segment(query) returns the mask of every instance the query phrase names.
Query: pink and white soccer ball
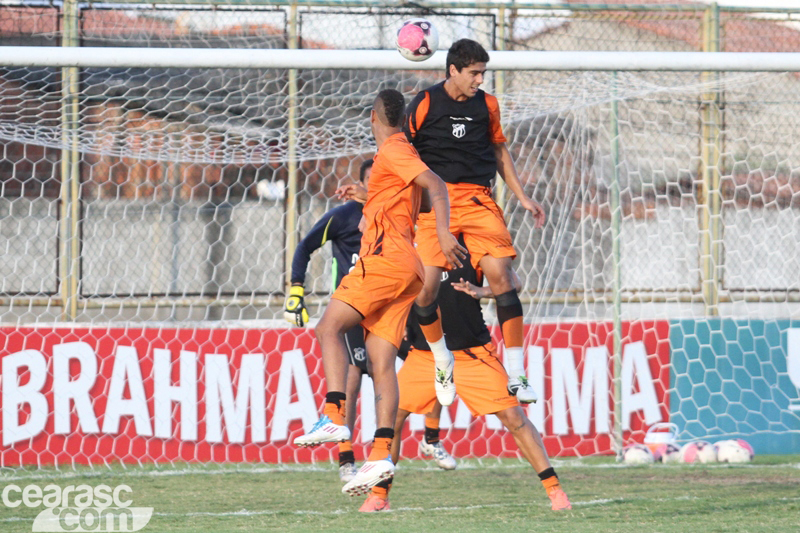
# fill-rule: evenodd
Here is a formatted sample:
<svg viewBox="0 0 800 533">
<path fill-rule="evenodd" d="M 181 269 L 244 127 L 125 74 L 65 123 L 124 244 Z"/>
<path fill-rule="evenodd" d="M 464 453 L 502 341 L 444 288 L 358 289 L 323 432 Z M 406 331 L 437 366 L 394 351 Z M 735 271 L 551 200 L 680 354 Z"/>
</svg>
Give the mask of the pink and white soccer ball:
<svg viewBox="0 0 800 533">
<path fill-rule="evenodd" d="M 713 463 L 717 461 L 717 455 L 714 446 L 709 442 L 702 440 L 698 440 L 687 443 L 681 448 L 680 457 L 682 462 L 687 463 Z"/>
<path fill-rule="evenodd" d="M 650 445 L 654 458 L 656 462 L 669 463 L 675 463 L 680 461 L 681 451 L 680 447 L 673 443 L 662 443 L 654 446 Z"/>
<path fill-rule="evenodd" d="M 649 448 L 642 444 L 632 444 L 623 449 L 622 457 L 625 464 L 633 465 L 650 464 L 654 462 L 654 458 L 653 454 Z"/>
<path fill-rule="evenodd" d="M 398 50 L 403 57 L 412 61 L 422 61 L 428 59 L 434 54 L 438 47 L 438 32 L 435 27 L 430 21 L 420 18 L 415 18 L 406 21 L 402 24 L 397 33 L 396 45 Z"/>
<path fill-rule="evenodd" d="M 734 439 L 721 441 L 714 444 L 717 454 L 717 461 L 727 463 L 747 463 L 753 460 L 754 454 L 752 447 L 748 442 L 742 439 Z"/>
</svg>

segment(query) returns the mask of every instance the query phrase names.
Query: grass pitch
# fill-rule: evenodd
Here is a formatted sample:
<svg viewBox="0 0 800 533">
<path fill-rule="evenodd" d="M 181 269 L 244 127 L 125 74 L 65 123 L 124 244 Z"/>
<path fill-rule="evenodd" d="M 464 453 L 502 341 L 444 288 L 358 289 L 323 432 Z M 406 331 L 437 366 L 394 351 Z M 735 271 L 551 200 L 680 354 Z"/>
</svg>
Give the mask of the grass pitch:
<svg viewBox="0 0 800 533">
<path fill-rule="evenodd" d="M 390 500 L 391 512 L 366 515 L 357 511 L 364 498 L 351 498 L 341 494 L 337 471 L 333 464 L 306 466 L 253 465 L 108 468 L 60 471 L 20 471 L 0 473 L 0 487 L 12 483 L 22 487 L 26 485 L 129 485 L 134 507 L 154 507 L 153 517 L 145 528 L 147 532 L 363 531 L 398 532 L 522 532 L 672 532 L 800 532 L 800 456 L 760 456 L 750 465 L 656 465 L 637 467 L 620 466 L 607 457 L 553 462 L 573 503 L 573 511 L 553 513 L 541 484 L 531 469 L 519 461 L 461 461 L 456 472 L 442 472 L 427 462 L 405 461 L 400 465 Z M 0 532 L 30 532 L 34 518 L 43 508 L 8 508 L 0 503 Z"/>
</svg>

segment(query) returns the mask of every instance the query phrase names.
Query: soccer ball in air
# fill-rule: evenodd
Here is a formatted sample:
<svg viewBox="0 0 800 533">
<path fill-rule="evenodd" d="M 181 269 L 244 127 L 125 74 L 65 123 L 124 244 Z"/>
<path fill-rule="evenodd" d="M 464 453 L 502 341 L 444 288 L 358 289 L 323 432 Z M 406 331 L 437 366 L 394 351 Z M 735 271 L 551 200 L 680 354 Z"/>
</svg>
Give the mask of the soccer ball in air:
<svg viewBox="0 0 800 533">
<path fill-rule="evenodd" d="M 419 18 L 415 18 L 406 21 L 402 24 L 397 33 L 396 45 L 398 50 L 403 57 L 412 61 L 422 61 L 431 57 L 438 47 L 438 32 L 431 22 L 425 19 Z"/>
<path fill-rule="evenodd" d="M 681 449 L 680 456 L 683 463 L 713 463 L 717 461 L 717 456 L 715 448 L 708 441 L 699 440 L 685 444 Z"/>
<path fill-rule="evenodd" d="M 655 450 L 651 445 L 651 449 L 653 452 L 654 458 L 656 462 L 669 463 L 675 463 L 680 461 L 680 447 L 672 443 L 663 443 L 655 445 Z"/>
<path fill-rule="evenodd" d="M 642 444 L 634 444 L 624 447 L 622 457 L 625 464 L 633 465 L 650 464 L 654 462 L 654 456 L 648 447 Z"/>
<path fill-rule="evenodd" d="M 717 454 L 717 461 L 727 463 L 745 463 L 749 462 L 753 459 L 754 455 L 753 449 L 748 442 L 742 439 L 737 439 L 733 440 L 728 440 L 720 441 L 714 444 Z"/>
</svg>

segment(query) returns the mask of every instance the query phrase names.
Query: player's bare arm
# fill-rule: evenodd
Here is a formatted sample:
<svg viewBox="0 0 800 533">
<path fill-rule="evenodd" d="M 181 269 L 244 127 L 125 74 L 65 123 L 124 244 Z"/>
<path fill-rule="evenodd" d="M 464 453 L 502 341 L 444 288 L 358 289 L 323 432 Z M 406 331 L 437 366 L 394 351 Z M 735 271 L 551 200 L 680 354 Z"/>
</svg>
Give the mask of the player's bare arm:
<svg viewBox="0 0 800 533">
<path fill-rule="evenodd" d="M 543 207 L 537 202 L 526 195 L 520 181 L 510 153 L 507 147 L 506 143 L 495 143 L 494 148 L 497 164 L 498 172 L 504 180 L 507 185 L 517 198 L 522 207 L 531 212 L 534 218 L 536 229 L 541 228 L 545 221 L 546 216 Z"/>
<path fill-rule="evenodd" d="M 453 289 L 464 293 L 476 299 L 488 298 L 492 298 L 494 295 L 488 286 L 478 286 L 461 278 L 458 282 L 453 282 L 452 285 Z"/>
<path fill-rule="evenodd" d="M 414 182 L 427 191 L 435 214 L 438 239 L 443 253 L 451 266 L 458 267 L 464 266 L 460 260 L 466 257 L 467 251 L 449 231 L 450 211 L 448 192 L 445 184 L 434 172 L 427 170 L 415 178 Z"/>
<path fill-rule="evenodd" d="M 367 190 L 361 183 L 354 183 L 352 184 L 348 184 L 340 187 L 334 192 L 338 200 L 354 200 L 362 204 L 366 202 L 367 198 Z"/>
<path fill-rule="evenodd" d="M 478 286 L 461 278 L 458 282 L 453 282 L 452 285 L 453 289 L 463 292 L 476 299 L 489 298 L 495 298 L 494 294 L 489 286 Z M 517 293 L 521 292 L 522 285 L 521 281 L 516 272 L 512 270 L 512 282 Z"/>
</svg>

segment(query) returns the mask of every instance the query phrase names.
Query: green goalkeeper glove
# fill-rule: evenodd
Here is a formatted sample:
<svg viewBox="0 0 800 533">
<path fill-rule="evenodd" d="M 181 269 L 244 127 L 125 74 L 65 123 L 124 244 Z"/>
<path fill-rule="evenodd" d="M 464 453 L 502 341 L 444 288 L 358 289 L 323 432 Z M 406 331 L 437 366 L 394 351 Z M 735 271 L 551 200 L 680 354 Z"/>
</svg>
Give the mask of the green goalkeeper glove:
<svg viewBox="0 0 800 533">
<path fill-rule="evenodd" d="M 289 296 L 285 299 L 284 314 L 284 319 L 298 327 L 303 327 L 309 320 L 309 316 L 304 303 L 304 290 L 303 286 L 297 285 L 290 288 Z"/>
</svg>

